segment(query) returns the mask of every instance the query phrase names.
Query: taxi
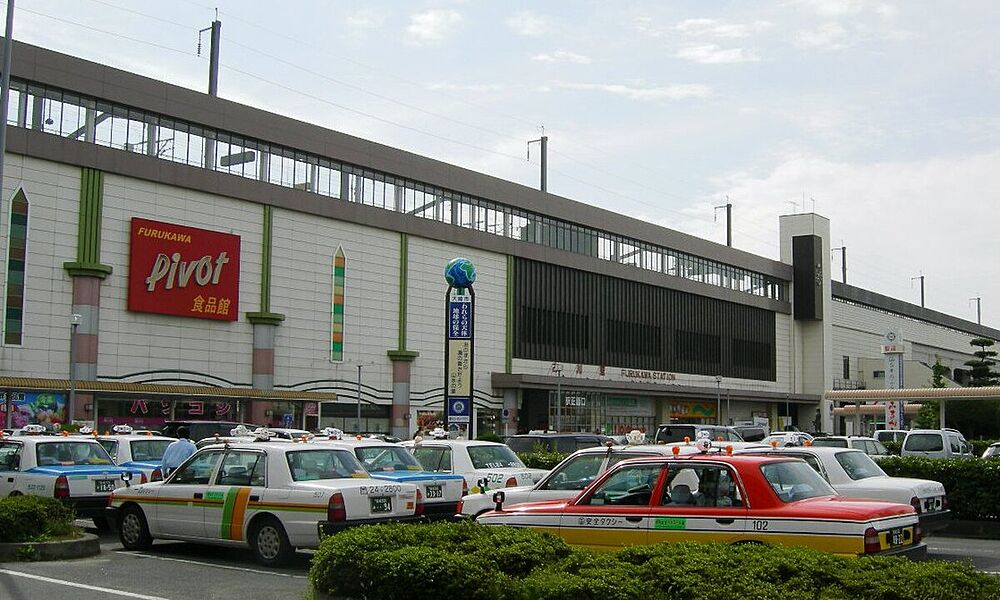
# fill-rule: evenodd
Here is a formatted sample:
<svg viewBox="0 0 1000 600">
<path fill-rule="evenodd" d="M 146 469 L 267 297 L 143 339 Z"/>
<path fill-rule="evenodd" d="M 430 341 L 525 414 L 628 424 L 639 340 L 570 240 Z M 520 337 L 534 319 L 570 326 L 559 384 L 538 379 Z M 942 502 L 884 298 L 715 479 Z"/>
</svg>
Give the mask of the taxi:
<svg viewBox="0 0 1000 600">
<path fill-rule="evenodd" d="M 918 514 L 922 531 L 925 536 L 946 526 L 951 518 L 944 486 L 940 482 L 921 479 L 888 476 L 870 456 L 861 450 L 836 447 L 819 447 L 814 445 L 801 447 L 777 447 L 764 452 L 803 459 L 829 482 L 838 493 L 846 497 L 875 499 L 910 504 Z"/>
<path fill-rule="evenodd" d="M 495 491 L 496 510 L 479 515 L 477 522 L 487 525 L 504 525 L 535 528 L 555 534 L 571 544 L 606 550 L 632 545 L 683 541 L 737 543 L 758 543 L 804 547 L 846 556 L 900 554 L 916 558 L 925 556 L 928 548 L 921 540 L 920 525 L 913 507 L 903 504 L 841 497 L 804 461 L 788 457 L 709 453 L 707 443 L 704 453 L 631 459 L 618 463 L 571 500 L 527 503 L 505 508 L 503 490 Z"/>
<path fill-rule="evenodd" d="M 691 441 L 666 444 L 645 444 L 644 434 L 639 442 L 633 437 L 626 436 L 630 443 L 626 445 L 597 446 L 579 450 L 569 456 L 557 465 L 541 480 L 533 486 L 518 486 L 504 489 L 506 505 L 527 502 L 571 499 L 609 468 L 623 460 L 647 456 L 671 456 L 673 447 L 677 446 L 681 455 L 691 454 L 699 451 Z M 464 496 L 456 516 L 464 518 L 473 517 L 493 509 L 492 493 L 486 490 Z M 769 448 L 756 443 L 748 442 L 729 442 L 713 441 L 713 449 L 720 450 L 728 447 L 738 451 L 760 450 Z"/>
<path fill-rule="evenodd" d="M 118 528 L 122 546 L 130 550 L 149 549 L 154 539 L 171 539 L 226 546 L 249 547 L 262 565 L 276 565 L 286 562 L 297 548 L 318 548 L 321 537 L 357 525 L 396 521 L 423 521 L 423 495 L 415 485 L 372 479 L 358 462 L 350 448 L 333 444 L 263 442 L 208 445 L 194 454 L 163 481 L 116 489 L 109 500 L 108 515 Z"/>
<path fill-rule="evenodd" d="M 370 438 L 357 437 L 345 438 L 336 442 L 351 448 L 357 458 L 365 469 L 373 478 L 389 481 L 411 483 L 417 485 L 422 489 L 424 500 L 424 513 L 428 520 L 451 519 L 458 510 L 458 503 L 468 491 L 464 476 L 425 470 L 409 451 L 401 445 Z M 318 437 L 315 442 L 324 443 Z"/>
<path fill-rule="evenodd" d="M 108 497 L 114 489 L 121 486 L 124 479 L 144 481 L 147 477 L 140 469 L 117 466 L 103 446 L 90 436 L 44 435 L 45 428 L 40 425 L 29 425 L 19 431 L 17 436 L 0 436 L 0 497 L 23 495 L 34 495 L 58 498 L 73 509 L 77 517 L 93 519 L 95 525 L 101 530 L 107 526 L 104 510 Z"/>
<path fill-rule="evenodd" d="M 137 435 L 129 425 L 115 425 L 111 431 L 112 435 L 99 435 L 95 436 L 98 441 L 108 452 L 117 465 L 140 469 L 152 481 L 162 478 L 162 458 L 166 449 L 176 438 L 161 436 L 155 436 L 150 433 Z"/>
<path fill-rule="evenodd" d="M 484 489 L 533 485 L 548 473 L 548 470 L 528 468 L 506 444 L 475 440 L 423 440 L 416 439 L 400 444 L 410 449 L 415 457 L 426 470 L 438 473 L 451 473 L 463 476 L 470 492 L 477 493 Z"/>
</svg>

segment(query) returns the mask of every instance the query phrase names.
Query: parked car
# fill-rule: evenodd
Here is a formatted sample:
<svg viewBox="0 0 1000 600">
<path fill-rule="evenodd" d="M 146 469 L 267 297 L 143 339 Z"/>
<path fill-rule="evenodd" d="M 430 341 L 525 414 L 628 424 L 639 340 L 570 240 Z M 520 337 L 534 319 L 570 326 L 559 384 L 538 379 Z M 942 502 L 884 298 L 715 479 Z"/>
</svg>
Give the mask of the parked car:
<svg viewBox="0 0 1000 600">
<path fill-rule="evenodd" d="M 293 440 L 308 440 L 313 438 L 315 434 L 303 429 L 285 428 L 267 428 L 267 430 L 274 434 L 272 437 Z"/>
<path fill-rule="evenodd" d="M 762 452 L 766 454 L 788 456 L 803 459 L 831 484 L 838 493 L 846 497 L 874 499 L 896 502 L 913 506 L 919 516 L 922 532 L 926 535 L 947 525 L 950 515 L 944 486 L 937 481 L 889 476 L 863 450 L 832 447 L 820 447 L 815 443 L 823 438 L 817 438 L 811 447 L 778 448 Z"/>
<path fill-rule="evenodd" d="M 227 546 L 250 547 L 261 564 L 276 565 L 285 562 L 297 548 L 317 548 L 321 537 L 353 526 L 384 522 L 422 520 L 423 499 L 420 490 L 412 484 L 387 482 L 370 478 L 349 448 L 328 444 L 313 444 L 264 442 L 256 444 L 211 445 L 196 452 L 164 481 L 116 489 L 109 500 L 108 515 L 118 526 L 121 545 L 130 550 L 149 550 L 154 538 L 173 539 Z"/>
<path fill-rule="evenodd" d="M 200 421 L 188 420 L 186 421 L 167 421 L 161 431 L 163 435 L 171 437 L 177 437 L 177 431 L 179 427 L 186 426 L 189 431 L 189 439 L 194 442 L 217 435 L 222 436 L 229 436 L 231 430 L 241 425 L 251 431 L 259 427 L 251 424 L 228 421 Z"/>
<path fill-rule="evenodd" d="M 115 434 L 107 436 L 96 436 L 97 440 L 107 451 L 117 465 L 140 469 L 152 482 L 162 478 L 162 458 L 166 448 L 176 439 L 164 436 L 155 436 L 151 433 L 145 434 L 134 434 L 130 426 L 115 426 L 116 430 Z"/>
<path fill-rule="evenodd" d="M 506 438 L 505 443 L 515 452 L 529 452 L 539 449 L 550 452 L 572 453 L 580 449 L 598 446 L 604 446 L 609 442 L 614 442 L 611 437 L 598 434 L 572 433 L 545 433 L 517 434 Z"/>
<path fill-rule="evenodd" d="M 918 456 L 941 459 L 974 457 L 971 446 L 960 432 L 954 429 L 931 430 L 927 429 L 915 429 L 907 432 L 901 450 L 901 456 Z"/>
<path fill-rule="evenodd" d="M 350 448 L 364 468 L 373 478 L 396 482 L 403 482 L 416 485 L 423 490 L 424 504 L 424 515 L 430 520 L 452 518 L 457 511 L 457 504 L 469 489 L 463 475 L 426 471 L 409 450 L 401 445 L 370 438 L 347 438 L 336 443 Z M 316 439 L 316 444 L 328 443 L 324 440 Z"/>
<path fill-rule="evenodd" d="M 734 428 L 725 426 L 696 424 L 677 424 L 668 423 L 659 425 L 654 437 L 656 443 L 682 442 L 686 438 L 691 441 L 695 441 L 701 432 L 708 432 L 710 439 L 720 441 L 745 441 Z"/>
<path fill-rule="evenodd" d="M 881 443 L 890 442 L 901 444 L 905 439 L 907 432 L 906 430 L 889 430 L 876 430 L 874 434 L 874 438 Z"/>
<path fill-rule="evenodd" d="M 762 440 L 769 435 L 769 431 L 767 427 L 760 425 L 735 425 L 731 428 L 738 433 L 745 442 L 757 442 Z"/>
<path fill-rule="evenodd" d="M 116 465 L 104 447 L 91 436 L 53 436 L 43 435 L 44 426 L 30 425 L 20 430 L 22 435 L 0 438 L 0 497 L 30 495 L 53 497 L 59 499 L 72 508 L 78 517 L 91 518 L 100 530 L 106 527 L 104 508 L 112 491 L 122 485 L 122 477 L 133 478 L 138 482 L 145 481 L 147 477 L 140 469 Z"/>
<path fill-rule="evenodd" d="M 1000 458 L 1000 442 L 996 442 L 991 444 L 985 449 L 981 457 L 983 459 L 995 459 Z"/>
<path fill-rule="evenodd" d="M 505 506 L 503 489 L 494 493 L 502 508 L 481 514 L 475 521 L 482 524 L 537 528 L 561 537 L 569 544 L 609 550 L 631 545 L 695 541 L 774 544 L 807 547 L 844 556 L 899 554 L 916 558 L 925 556 L 928 548 L 921 540 L 920 526 L 913 507 L 903 504 L 841 497 L 805 462 L 791 457 L 739 455 L 697 454 L 688 456 L 637 458 L 618 463 L 572 499 Z"/>
<path fill-rule="evenodd" d="M 798 431 L 786 431 L 782 432 L 773 433 L 760 441 L 761 444 L 768 445 L 774 444 L 780 447 L 803 446 L 808 442 L 813 443 L 816 438 L 807 433 Z"/>
<path fill-rule="evenodd" d="M 851 448 L 860 450 L 871 456 L 876 457 L 888 456 L 889 452 L 885 446 L 875 438 L 855 436 L 824 436 L 814 438 L 811 442 L 811 446 L 818 447 Z"/>
<path fill-rule="evenodd" d="M 463 476 L 470 492 L 474 493 L 485 487 L 489 489 L 535 484 L 546 474 L 547 470 L 528 468 L 506 444 L 474 440 L 422 440 L 402 442 L 403 446 L 411 449 L 415 457 L 426 470 L 438 473 L 451 473 Z"/>
<path fill-rule="evenodd" d="M 505 489 L 505 505 L 561 499 L 567 500 L 574 497 L 601 474 L 622 460 L 646 456 L 673 456 L 673 447 L 678 446 L 678 455 L 692 454 L 700 451 L 694 443 L 679 442 L 668 444 L 619 446 L 611 447 L 595 447 L 579 450 L 561 462 L 534 486 L 518 486 Z M 493 509 L 492 493 L 482 491 L 464 496 L 458 512 L 462 517 L 473 517 Z M 743 442 L 711 442 L 715 452 L 723 451 L 727 447 L 737 450 L 766 449 L 758 444 Z"/>
</svg>

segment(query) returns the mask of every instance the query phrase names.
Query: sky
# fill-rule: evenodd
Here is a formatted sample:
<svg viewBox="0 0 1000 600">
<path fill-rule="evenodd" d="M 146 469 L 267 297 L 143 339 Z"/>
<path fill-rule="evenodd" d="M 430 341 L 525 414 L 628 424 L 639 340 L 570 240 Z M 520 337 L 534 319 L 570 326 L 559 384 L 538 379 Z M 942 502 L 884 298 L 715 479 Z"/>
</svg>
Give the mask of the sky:
<svg viewBox="0 0 1000 600">
<path fill-rule="evenodd" d="M 848 283 L 919 305 L 919 276 L 924 275 L 926 307 L 976 321 L 976 297 L 981 298 L 982 324 L 1000 328 L 1000 5 L 995 0 L 933 1 L 800 0 L 724 1 L 488 1 L 484 0 L 342 1 L 173 0 L 168 2 L 113 0 L 23 0 L 15 3 L 15 39 L 199 90 L 208 90 L 208 32 L 199 34 L 217 15 L 222 24 L 219 96 L 534 187 L 539 181 L 539 147 L 527 142 L 548 135 L 549 192 L 725 244 L 725 218 L 715 207 L 732 202 L 734 247 L 778 259 L 778 215 L 813 211 L 830 218 L 833 247 L 847 247 Z M 830 271 L 840 280 L 841 252 L 833 252 Z"/>
</svg>

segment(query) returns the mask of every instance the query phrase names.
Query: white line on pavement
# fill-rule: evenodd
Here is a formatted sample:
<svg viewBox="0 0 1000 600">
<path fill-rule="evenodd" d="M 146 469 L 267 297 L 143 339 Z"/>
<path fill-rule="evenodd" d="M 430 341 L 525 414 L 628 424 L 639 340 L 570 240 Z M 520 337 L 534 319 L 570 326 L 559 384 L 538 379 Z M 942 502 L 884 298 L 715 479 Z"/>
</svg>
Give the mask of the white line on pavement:
<svg viewBox="0 0 1000 600">
<path fill-rule="evenodd" d="M 0 573 L 15 576 L 71 587 L 121 596 L 140 599 L 141 600 L 168 600 L 161 597 L 141 594 L 90 585 L 62 580 L 6 569 L 0 569 Z"/>
<path fill-rule="evenodd" d="M 138 557 L 196 565 L 258 574 L 269 575 L 299 579 L 306 579 L 306 576 L 293 574 L 239 567 L 172 557 L 153 555 L 132 551 L 120 551 L 119 553 Z"/>
</svg>

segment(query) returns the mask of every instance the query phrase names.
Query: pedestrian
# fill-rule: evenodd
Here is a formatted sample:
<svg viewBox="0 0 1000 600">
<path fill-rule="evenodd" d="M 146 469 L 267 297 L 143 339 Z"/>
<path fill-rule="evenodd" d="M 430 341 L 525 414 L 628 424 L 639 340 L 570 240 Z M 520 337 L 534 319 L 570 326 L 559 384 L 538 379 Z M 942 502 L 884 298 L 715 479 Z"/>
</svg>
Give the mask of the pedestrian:
<svg viewBox="0 0 1000 600">
<path fill-rule="evenodd" d="M 166 477 L 177 468 L 196 451 L 196 446 L 189 438 L 189 429 L 185 426 L 180 426 L 177 430 L 178 439 L 170 444 L 166 449 L 163 455 L 163 476 Z"/>
</svg>

